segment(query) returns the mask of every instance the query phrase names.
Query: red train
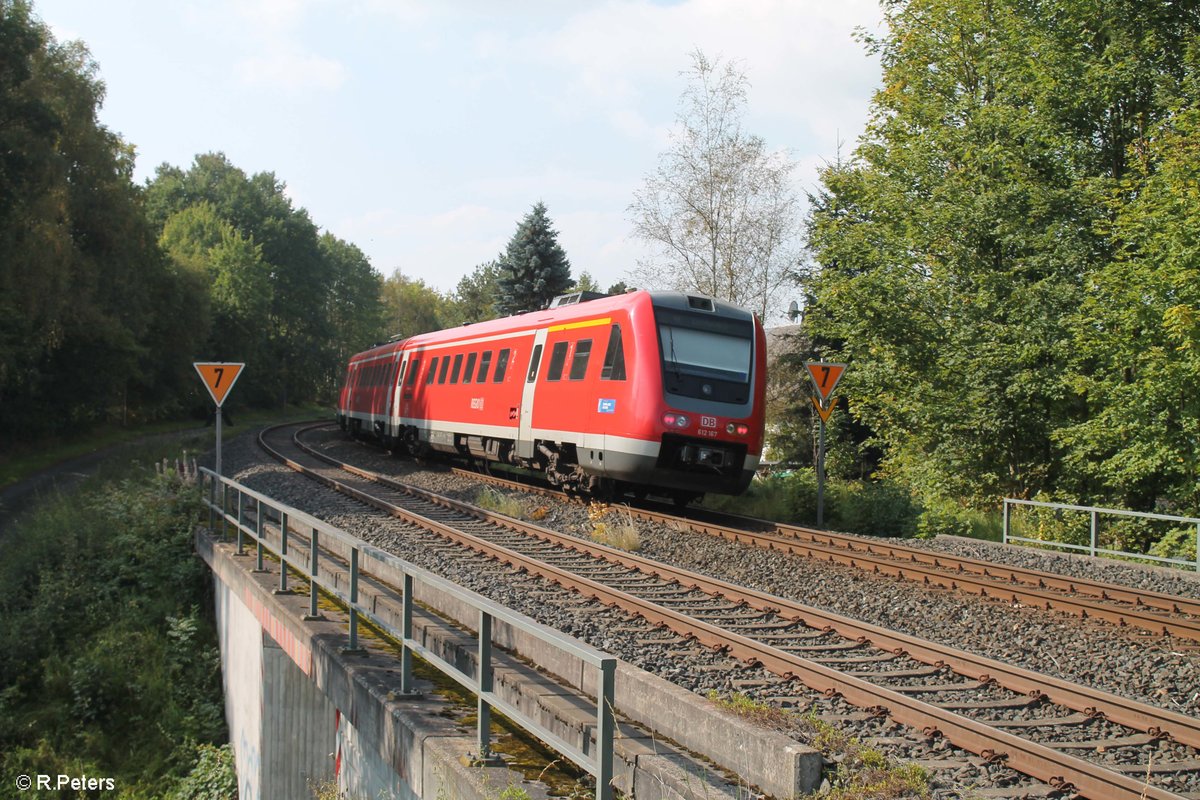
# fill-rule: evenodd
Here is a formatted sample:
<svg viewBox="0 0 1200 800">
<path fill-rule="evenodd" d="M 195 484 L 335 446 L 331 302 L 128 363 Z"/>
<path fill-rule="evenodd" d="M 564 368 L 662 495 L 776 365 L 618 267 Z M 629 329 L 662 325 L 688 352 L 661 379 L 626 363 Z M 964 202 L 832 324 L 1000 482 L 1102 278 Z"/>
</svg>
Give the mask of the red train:
<svg viewBox="0 0 1200 800">
<path fill-rule="evenodd" d="M 758 465 L 763 441 L 766 348 L 762 324 L 751 312 L 717 299 L 676 293 L 637 291 L 617 296 L 568 295 L 557 299 L 549 309 L 417 336 L 381 345 L 351 357 L 340 396 L 337 421 L 349 433 L 375 436 L 390 448 L 402 448 L 416 455 L 436 451 L 541 470 L 551 482 L 572 490 L 597 494 L 622 493 L 666 495 L 683 504 L 711 492 L 737 494 L 748 486 Z"/>
</svg>

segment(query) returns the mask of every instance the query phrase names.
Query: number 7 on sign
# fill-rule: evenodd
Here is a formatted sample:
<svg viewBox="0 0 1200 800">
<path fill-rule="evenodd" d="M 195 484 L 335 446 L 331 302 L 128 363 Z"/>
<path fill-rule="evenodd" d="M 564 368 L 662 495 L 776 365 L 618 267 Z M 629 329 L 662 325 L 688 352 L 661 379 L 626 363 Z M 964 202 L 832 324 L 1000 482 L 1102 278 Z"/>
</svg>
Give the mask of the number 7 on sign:
<svg viewBox="0 0 1200 800">
<path fill-rule="evenodd" d="M 823 405 L 827 404 L 828 400 L 846 369 L 847 364 L 827 362 L 806 362 L 806 368 Z"/>
</svg>

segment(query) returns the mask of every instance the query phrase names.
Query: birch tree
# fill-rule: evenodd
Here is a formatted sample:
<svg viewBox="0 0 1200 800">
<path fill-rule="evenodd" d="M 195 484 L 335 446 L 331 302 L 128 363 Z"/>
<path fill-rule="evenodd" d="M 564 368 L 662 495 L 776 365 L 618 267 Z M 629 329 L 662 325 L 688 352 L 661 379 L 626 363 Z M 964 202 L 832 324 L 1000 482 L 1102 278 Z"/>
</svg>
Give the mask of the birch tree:
<svg viewBox="0 0 1200 800">
<path fill-rule="evenodd" d="M 787 281 L 798 252 L 799 205 L 791 180 L 794 165 L 786 153 L 769 151 L 763 139 L 742 129 L 749 84 L 746 73 L 735 63 L 710 60 L 700 49 L 692 52 L 692 66 L 684 72 L 689 84 L 682 95 L 669 149 L 660 155 L 658 168 L 648 175 L 629 208 L 635 235 L 652 246 L 653 256 L 639 263 L 634 275 L 641 286 L 703 293 L 748 307 L 765 317 L 777 311 L 778 290 Z"/>
</svg>

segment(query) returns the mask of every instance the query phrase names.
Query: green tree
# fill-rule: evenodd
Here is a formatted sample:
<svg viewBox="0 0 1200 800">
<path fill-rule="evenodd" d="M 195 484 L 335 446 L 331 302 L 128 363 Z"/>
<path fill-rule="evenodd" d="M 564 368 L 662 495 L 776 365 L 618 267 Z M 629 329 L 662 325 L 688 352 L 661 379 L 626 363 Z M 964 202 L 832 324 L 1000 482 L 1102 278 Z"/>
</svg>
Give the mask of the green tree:
<svg viewBox="0 0 1200 800">
<path fill-rule="evenodd" d="M 211 324 L 207 339 L 204 357 L 210 359 L 261 362 L 264 357 L 261 328 L 269 313 L 273 302 L 273 286 L 269 267 L 263 260 L 261 248 L 219 217 L 214 207 L 205 200 L 173 214 L 166 222 L 159 243 L 181 272 L 196 275 L 207 289 L 204 298 Z"/>
<path fill-rule="evenodd" d="M 333 275 L 333 281 L 327 303 L 330 323 L 335 335 L 334 348 L 338 364 L 346 364 L 351 355 L 364 349 L 384 336 L 382 291 L 383 281 L 359 248 L 326 232 L 320 239 L 321 252 Z"/>
<path fill-rule="evenodd" d="M 928 498 L 992 504 L 1002 495 L 1027 496 L 1068 486 L 1078 465 L 1066 462 L 1058 432 L 1079 422 L 1088 413 L 1074 385 L 1095 365 L 1083 362 L 1071 322 L 1088 292 L 1093 274 L 1109 262 L 1114 246 L 1104 226 L 1113 209 L 1101 200 L 1128 170 L 1125 154 L 1144 145 L 1147 132 L 1169 112 L 1164 102 L 1180 93 L 1184 46 L 1197 35 L 1196 10 L 1137 3 L 1064 0 L 1037 5 L 971 0 L 915 0 L 885 5 L 889 34 L 867 44 L 881 55 L 885 82 L 873 99 L 871 123 L 849 162 L 827 166 L 809 218 L 809 246 L 817 264 L 804 281 L 811 297 L 805 325 L 828 345 L 827 356 L 852 362 L 842 386 L 856 415 L 886 447 L 885 469 L 901 475 Z"/>
<path fill-rule="evenodd" d="M 139 193 L 132 183 L 133 149 L 96 120 L 105 93 L 94 62 L 82 43 L 58 44 L 21 0 L 0 0 L 0 253 L 0 423 L 0 442 L 32 435 L 50 427 L 71 429 L 108 419 L 123 421 L 171 409 L 178 387 L 175 376 L 157 368 L 165 351 L 179 343 L 183 333 L 161 343 L 151 334 L 169 331 L 164 310 L 182 289 L 157 250 L 151 228 L 146 224 Z"/>
<path fill-rule="evenodd" d="M 582 271 L 569 291 L 600 292 L 599 286 L 590 273 L 586 271 Z"/>
<path fill-rule="evenodd" d="M 660 156 L 658 168 L 648 176 L 629 207 L 635 235 L 655 247 L 655 258 L 638 264 L 637 277 L 647 286 L 699 292 L 746 306 L 764 317 L 775 311 L 780 288 L 789 277 L 798 254 L 799 204 L 790 178 L 794 165 L 785 153 L 768 151 L 764 139 L 744 132 L 742 123 L 750 81 L 736 64 L 710 59 L 698 49 L 691 54 L 692 66 L 684 73 L 689 82 L 681 100 L 670 148 Z"/>
<path fill-rule="evenodd" d="M 497 260 L 499 275 L 499 292 L 494 303 L 498 314 L 505 315 L 544 308 L 554 297 L 567 291 L 572 284 L 570 264 L 564 251 L 557 241 L 557 235 L 547 214 L 545 205 L 539 201 L 521 222 L 503 254 Z"/>
<path fill-rule="evenodd" d="M 398 270 L 383 282 L 382 297 L 384 328 L 388 336 L 405 338 L 421 333 L 435 331 L 447 326 L 445 320 L 449 316 L 447 300 L 435 290 L 419 279 L 407 278 Z"/>
<path fill-rule="evenodd" d="M 452 308 L 452 320 L 446 320 L 454 324 L 460 324 L 478 322 L 493 319 L 499 315 L 494 304 L 499 293 L 500 270 L 496 261 L 489 261 L 477 266 L 472 273 L 461 278 L 453 295 Z"/>
<path fill-rule="evenodd" d="M 203 202 L 211 205 L 217 217 L 229 224 L 246 241 L 254 243 L 268 272 L 271 286 L 270 304 L 257 328 L 261 338 L 254 348 L 259 363 L 238 388 L 246 400 L 259 403 L 313 400 L 337 383 L 342 369 L 329 299 L 337 295 L 335 271 L 339 265 L 322 253 L 319 232 L 305 210 L 294 208 L 282 182 L 269 171 L 248 176 L 220 153 L 200 154 L 187 171 L 162 164 L 147 188 L 146 211 L 152 222 L 163 227 L 174 214 Z"/>
<path fill-rule="evenodd" d="M 1148 132 L 1146 148 L 1131 153 L 1129 174 L 1106 200 L 1114 215 L 1111 234 L 1120 247 L 1112 261 L 1096 271 L 1088 284 L 1084 302 L 1070 320 L 1078 363 L 1071 385 L 1087 400 L 1088 415 L 1059 431 L 1059 439 L 1066 445 L 1077 494 L 1135 508 L 1152 508 L 1160 498 L 1167 498 L 1193 514 L 1200 506 L 1200 355 L 1200 145 L 1200 107 L 1182 108 Z"/>
</svg>

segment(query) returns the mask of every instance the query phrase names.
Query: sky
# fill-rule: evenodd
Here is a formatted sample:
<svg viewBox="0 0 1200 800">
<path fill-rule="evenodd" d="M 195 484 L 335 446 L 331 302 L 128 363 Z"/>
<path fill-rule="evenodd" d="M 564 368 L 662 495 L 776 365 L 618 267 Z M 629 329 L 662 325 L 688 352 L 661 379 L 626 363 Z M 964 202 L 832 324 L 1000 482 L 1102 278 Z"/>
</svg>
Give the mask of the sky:
<svg viewBox="0 0 1200 800">
<path fill-rule="evenodd" d="M 108 91 L 99 119 L 137 149 L 136 180 L 144 182 L 164 163 L 187 169 L 197 154 L 220 151 L 247 174 L 272 171 L 318 226 L 361 248 L 381 275 L 399 272 L 443 292 L 501 252 L 522 218 L 540 201 L 545 203 L 576 277 L 586 270 L 603 289 L 623 279 L 652 250 L 632 236 L 628 205 L 669 144 L 693 51 L 739 64 L 750 81 L 743 128 L 791 157 L 799 196 L 817 188 L 817 168 L 852 150 L 864 127 L 881 66 L 854 37 L 854 30 L 881 31 L 879 0 L 579 0 L 106 0 L 34 0 L 34 11 L 61 41 L 81 39 L 92 53 Z"/>
</svg>

